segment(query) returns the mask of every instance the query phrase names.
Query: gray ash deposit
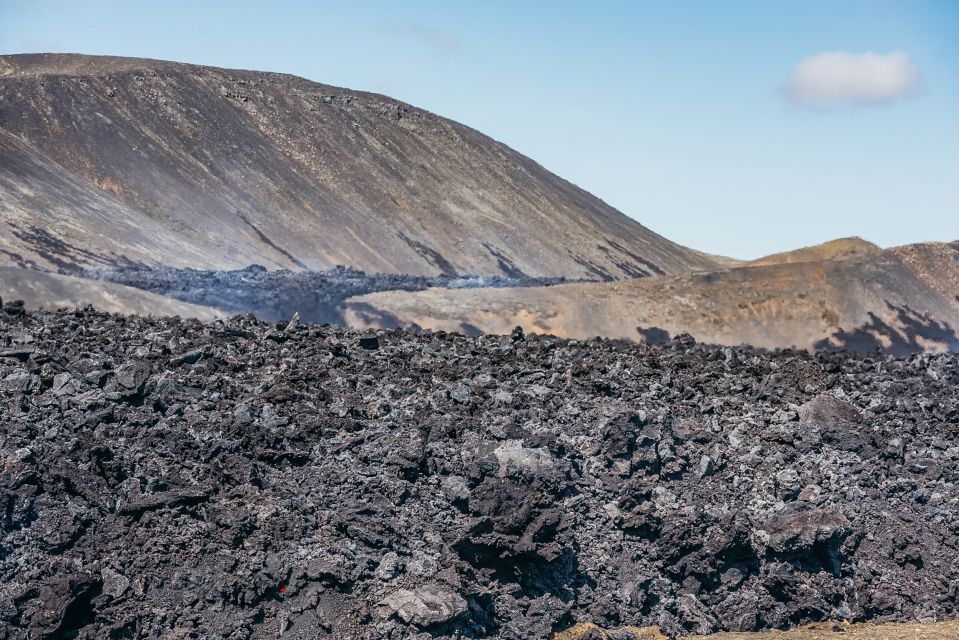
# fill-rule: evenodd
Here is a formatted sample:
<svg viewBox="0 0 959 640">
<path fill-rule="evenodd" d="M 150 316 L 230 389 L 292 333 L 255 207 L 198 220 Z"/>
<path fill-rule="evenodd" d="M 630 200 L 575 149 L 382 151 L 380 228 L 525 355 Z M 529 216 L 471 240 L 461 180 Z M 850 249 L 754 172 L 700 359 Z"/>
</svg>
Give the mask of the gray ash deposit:
<svg viewBox="0 0 959 640">
<path fill-rule="evenodd" d="M 653 347 L 622 341 L 573 341 L 522 335 L 477 337 L 384 330 L 374 335 L 314 325 L 263 324 L 247 317 L 213 323 L 105 315 L 90 311 L 30 314 L 8 303 L 0 323 L 0 638 L 542 638 L 579 620 L 607 626 L 654 623 L 670 633 L 779 628 L 822 619 L 936 619 L 956 615 L 959 596 L 959 445 L 959 360 L 955 354 L 873 358 L 835 353 L 767 352 L 700 346 L 683 337 Z"/>
<path fill-rule="evenodd" d="M 326 271 L 309 271 L 269 270 L 256 264 L 243 269 L 230 271 L 216 271 L 162 267 L 156 268 L 135 266 L 81 271 L 75 275 L 131 286 L 186 302 L 217 308 L 232 313 L 252 313 L 262 320 L 272 322 L 291 317 L 296 312 L 306 322 L 343 325 L 342 308 L 348 298 L 374 292 L 394 290 L 418 291 L 433 287 L 449 288 L 510 287 L 547 286 L 571 281 L 561 278 L 537 278 L 494 276 L 424 276 L 389 274 L 367 274 L 362 271 L 342 266 Z"/>
</svg>

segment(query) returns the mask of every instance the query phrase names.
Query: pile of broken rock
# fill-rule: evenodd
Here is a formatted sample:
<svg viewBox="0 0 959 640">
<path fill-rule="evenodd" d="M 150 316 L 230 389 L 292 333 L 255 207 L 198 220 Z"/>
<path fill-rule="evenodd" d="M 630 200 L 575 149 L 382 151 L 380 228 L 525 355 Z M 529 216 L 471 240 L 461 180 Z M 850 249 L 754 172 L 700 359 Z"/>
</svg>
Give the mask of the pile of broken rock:
<svg viewBox="0 0 959 640">
<path fill-rule="evenodd" d="M 714 348 L 681 337 L 657 347 L 607 340 L 577 341 L 522 335 L 477 337 L 383 331 L 376 336 L 309 324 L 268 325 L 246 317 L 212 323 L 104 315 L 91 310 L 30 314 L 9 303 L 0 314 L 0 638 L 422 638 L 543 637 L 582 621 L 605 627 L 657 625 L 669 634 L 786 627 L 820 619 L 931 620 L 956 615 L 959 596 L 959 361 L 954 354 L 892 358 Z"/>
</svg>

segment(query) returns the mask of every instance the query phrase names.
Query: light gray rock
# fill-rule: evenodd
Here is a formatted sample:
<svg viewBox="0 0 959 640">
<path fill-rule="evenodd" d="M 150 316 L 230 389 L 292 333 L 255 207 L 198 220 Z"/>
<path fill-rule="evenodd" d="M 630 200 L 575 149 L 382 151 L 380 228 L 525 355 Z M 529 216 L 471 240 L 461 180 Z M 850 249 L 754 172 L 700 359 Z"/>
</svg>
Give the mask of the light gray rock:
<svg viewBox="0 0 959 640">
<path fill-rule="evenodd" d="M 461 596 L 447 586 L 438 584 L 430 584 L 413 590 L 401 589 L 394 592 L 385 598 L 382 603 L 390 615 L 395 614 L 404 622 L 422 627 L 449 621 L 466 612 L 468 603 Z"/>
<path fill-rule="evenodd" d="M 471 393 L 468 385 L 461 382 L 453 386 L 453 387 L 450 391 L 450 395 L 453 400 L 462 404 L 469 403 Z"/>
<path fill-rule="evenodd" d="M 495 449 L 493 453 L 500 466 L 500 476 L 505 475 L 509 465 L 535 473 L 541 471 L 551 469 L 553 465 L 553 459 L 547 450 L 540 448 L 532 448 L 524 447 L 522 440 L 508 440 Z"/>
<path fill-rule="evenodd" d="M 703 455 L 700 460 L 699 465 L 699 477 L 705 477 L 711 475 L 714 469 L 714 465 L 713 461 L 711 457 L 707 455 Z"/>
<path fill-rule="evenodd" d="M 126 592 L 130 585 L 130 580 L 118 572 L 108 567 L 104 567 L 101 571 L 101 577 L 103 581 L 103 592 L 108 595 L 114 598 L 118 598 Z"/>
</svg>

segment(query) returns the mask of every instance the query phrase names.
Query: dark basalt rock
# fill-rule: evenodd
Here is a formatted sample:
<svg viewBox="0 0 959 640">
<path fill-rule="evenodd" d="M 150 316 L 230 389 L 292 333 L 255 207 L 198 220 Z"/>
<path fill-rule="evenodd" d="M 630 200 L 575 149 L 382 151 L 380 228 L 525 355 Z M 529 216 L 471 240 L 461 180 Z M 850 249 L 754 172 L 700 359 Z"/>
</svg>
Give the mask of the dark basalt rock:
<svg viewBox="0 0 959 640">
<path fill-rule="evenodd" d="M 295 322 L 264 324 L 246 316 L 214 323 L 106 315 L 87 311 L 0 315 L 0 575 L 0 639 L 55 638 L 539 638 L 585 620 L 606 627 L 658 625 L 670 634 L 781 628 L 818 620 L 891 620 L 941 618 L 959 615 L 959 431 L 959 356 L 926 354 L 899 358 L 715 348 L 681 337 L 656 346 L 598 339 L 583 342 L 525 335 L 467 337 L 448 333 L 360 332 Z"/>
<path fill-rule="evenodd" d="M 813 431 L 818 437 L 819 442 L 827 443 L 836 448 L 868 455 L 874 454 L 877 447 L 870 426 L 865 424 L 859 411 L 841 399 L 828 395 L 820 395 L 800 407 L 798 412 L 801 421 L 799 428 Z"/>
</svg>

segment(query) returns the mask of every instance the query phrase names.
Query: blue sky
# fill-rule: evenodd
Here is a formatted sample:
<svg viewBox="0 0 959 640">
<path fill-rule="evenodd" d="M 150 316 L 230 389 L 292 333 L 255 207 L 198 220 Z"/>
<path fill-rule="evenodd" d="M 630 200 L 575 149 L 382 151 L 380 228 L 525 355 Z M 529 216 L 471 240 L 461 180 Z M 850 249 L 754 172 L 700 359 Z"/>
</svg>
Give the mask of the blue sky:
<svg viewBox="0 0 959 640">
<path fill-rule="evenodd" d="M 326 83 L 385 93 L 474 127 L 506 143 L 669 238 L 702 250 L 746 258 L 848 235 L 859 235 L 885 246 L 925 240 L 959 240 L 959 0 L 834 0 L 566 2 L 562 1 L 404 2 L 269 2 L 219 1 L 109 2 L 105 0 L 0 0 L 0 53 L 53 51 L 142 56 L 230 67 L 288 72 Z M 899 54 L 911 71 L 909 89 L 868 100 L 853 97 L 841 103 L 816 103 L 831 89 L 813 84 L 810 101 L 795 100 L 789 84 L 800 63 L 825 52 L 847 52 L 853 63 L 822 82 L 857 83 L 862 53 Z"/>
</svg>

